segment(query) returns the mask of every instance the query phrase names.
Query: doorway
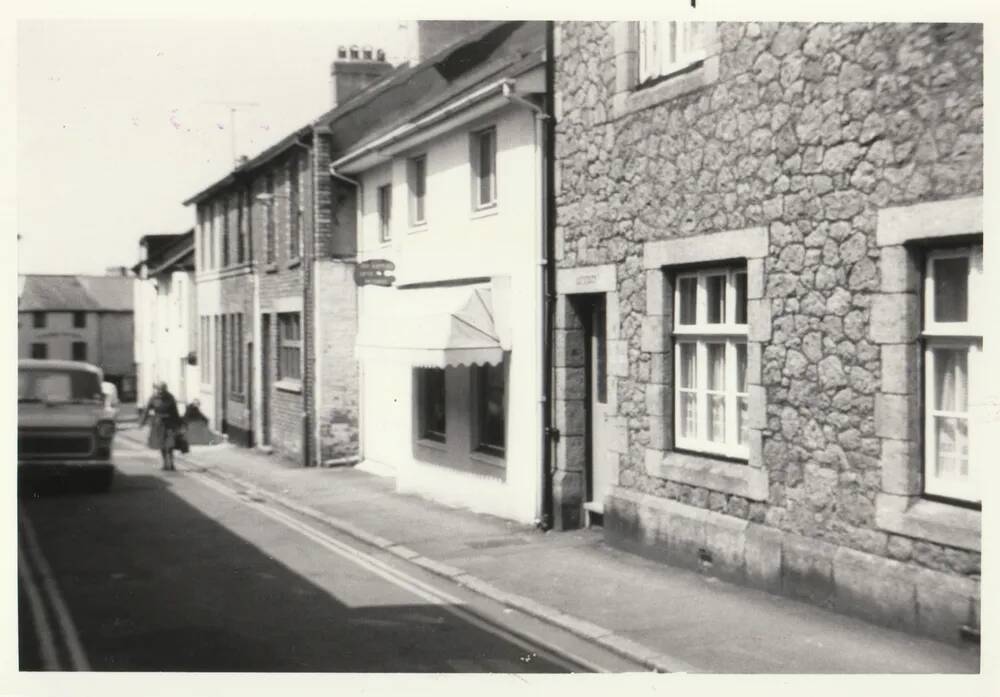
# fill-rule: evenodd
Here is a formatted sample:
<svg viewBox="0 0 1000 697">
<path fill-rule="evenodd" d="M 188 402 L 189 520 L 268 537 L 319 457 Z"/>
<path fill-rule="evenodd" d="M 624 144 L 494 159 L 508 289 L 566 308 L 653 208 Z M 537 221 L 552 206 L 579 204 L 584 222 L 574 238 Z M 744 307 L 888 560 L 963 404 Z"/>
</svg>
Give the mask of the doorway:
<svg viewBox="0 0 1000 697">
<path fill-rule="evenodd" d="M 586 320 L 587 413 L 587 453 L 584 506 L 586 525 L 603 523 L 604 499 L 610 492 L 613 480 L 612 469 L 617 463 L 611 461 L 608 450 L 609 438 L 607 421 L 608 407 L 606 294 L 591 295 Z"/>
<path fill-rule="evenodd" d="M 271 376 L 272 362 L 270 358 L 271 354 L 271 318 L 269 314 L 262 314 L 261 319 L 261 422 L 260 444 L 268 448 L 271 444 L 270 414 L 271 388 Z"/>
<path fill-rule="evenodd" d="M 254 447 L 255 443 L 254 423 L 254 345 L 253 340 L 246 342 L 246 374 L 244 379 L 246 388 L 247 421 L 249 430 L 246 447 Z"/>
</svg>

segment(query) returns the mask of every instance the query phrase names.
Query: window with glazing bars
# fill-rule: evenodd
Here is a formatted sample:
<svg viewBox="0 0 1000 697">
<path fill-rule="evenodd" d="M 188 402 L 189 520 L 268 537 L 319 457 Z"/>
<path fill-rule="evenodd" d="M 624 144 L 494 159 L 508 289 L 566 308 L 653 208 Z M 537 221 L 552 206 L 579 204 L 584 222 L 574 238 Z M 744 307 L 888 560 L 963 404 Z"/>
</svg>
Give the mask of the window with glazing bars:
<svg viewBox="0 0 1000 697">
<path fill-rule="evenodd" d="M 745 268 L 715 268 L 677 273 L 674 279 L 674 320 L 673 327 L 675 392 L 674 399 L 674 423 L 676 448 L 742 459 L 748 458 L 747 425 L 748 391 L 746 380 L 747 350 L 747 276 Z"/>
<path fill-rule="evenodd" d="M 302 215 L 300 186 L 301 182 L 300 161 L 298 157 L 293 157 L 289 164 L 289 259 L 299 259 L 301 252 L 301 227 Z"/>
<path fill-rule="evenodd" d="M 264 205 L 265 217 L 265 262 L 269 264 L 274 263 L 276 246 L 275 241 L 275 219 L 274 208 L 275 204 L 274 197 L 274 175 L 269 173 L 266 178 L 265 188 L 268 200 Z"/>
<path fill-rule="evenodd" d="M 496 128 L 489 128 L 477 132 L 472 135 L 472 148 L 471 153 L 473 176 L 473 205 L 474 209 L 488 208 L 496 204 Z"/>
<path fill-rule="evenodd" d="M 707 22 L 646 21 L 638 23 L 639 40 L 638 59 L 639 84 L 676 73 L 705 58 L 704 44 L 707 33 Z"/>
<path fill-rule="evenodd" d="M 300 313 L 278 313 L 278 379 L 301 380 L 302 337 L 301 332 Z"/>
<path fill-rule="evenodd" d="M 377 191 L 378 224 L 379 226 L 379 242 L 390 242 L 392 233 L 391 228 L 392 188 L 392 184 L 387 184 L 379 187 Z"/>
<path fill-rule="evenodd" d="M 982 355 L 983 337 L 979 307 L 982 271 L 982 245 L 930 250 L 926 255 L 922 335 L 924 363 L 924 489 L 927 494 L 977 503 L 982 500 L 976 461 L 974 420 L 970 418 L 970 406 L 977 403 L 984 374 Z"/>
</svg>

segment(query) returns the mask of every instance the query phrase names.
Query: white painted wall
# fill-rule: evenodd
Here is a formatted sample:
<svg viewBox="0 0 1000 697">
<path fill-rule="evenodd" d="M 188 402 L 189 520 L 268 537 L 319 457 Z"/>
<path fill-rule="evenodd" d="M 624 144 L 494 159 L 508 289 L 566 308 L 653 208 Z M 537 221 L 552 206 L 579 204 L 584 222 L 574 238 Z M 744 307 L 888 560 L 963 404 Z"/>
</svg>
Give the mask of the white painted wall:
<svg viewBox="0 0 1000 697">
<path fill-rule="evenodd" d="M 175 271 L 137 282 L 135 327 L 136 337 L 135 343 L 138 368 L 138 399 L 143 403 L 151 396 L 153 383 L 158 380 L 164 380 L 182 408 L 199 394 L 199 366 L 189 366 L 185 359 L 189 352 L 197 349 L 197 323 L 195 309 L 197 300 L 193 273 Z"/>
<path fill-rule="evenodd" d="M 395 262 L 397 285 L 479 277 L 510 276 L 512 350 L 509 368 L 505 481 L 434 464 L 422 453 L 416 457 L 413 445 L 413 372 L 409 366 L 378 360 L 364 360 L 362 367 L 362 449 L 369 466 L 393 470 L 400 490 L 527 523 L 533 522 L 539 514 L 541 470 L 539 441 L 542 427 L 539 399 L 541 392 L 540 261 L 541 151 L 533 112 L 521 106 L 507 106 L 477 121 L 461 127 L 385 164 L 361 174 L 363 197 L 359 235 L 359 259 L 384 258 Z M 472 210 L 472 177 L 470 161 L 470 133 L 488 126 L 497 128 L 497 207 L 482 214 Z M 426 225 L 411 229 L 408 219 L 407 158 L 427 153 Z M 359 289 L 359 326 L 375 319 L 375 308 L 392 302 L 401 289 L 367 286 Z M 384 245 L 378 240 L 377 187 L 390 181 L 393 186 L 392 241 Z"/>
</svg>

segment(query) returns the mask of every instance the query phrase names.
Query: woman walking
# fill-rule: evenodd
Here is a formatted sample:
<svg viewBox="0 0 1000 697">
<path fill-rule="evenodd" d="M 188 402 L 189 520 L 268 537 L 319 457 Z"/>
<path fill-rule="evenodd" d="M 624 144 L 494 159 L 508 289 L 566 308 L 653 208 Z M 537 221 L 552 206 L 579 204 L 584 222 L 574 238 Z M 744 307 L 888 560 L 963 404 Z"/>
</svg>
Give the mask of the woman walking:
<svg viewBox="0 0 1000 697">
<path fill-rule="evenodd" d="M 173 451 L 177 444 L 177 438 L 181 425 L 181 421 L 176 401 L 173 395 L 168 391 L 166 383 L 162 381 L 156 384 L 156 391 L 147 404 L 140 424 L 140 428 L 145 425 L 148 418 L 152 417 L 148 441 L 149 447 L 160 450 L 162 459 L 162 470 L 167 471 L 174 471 Z"/>
</svg>

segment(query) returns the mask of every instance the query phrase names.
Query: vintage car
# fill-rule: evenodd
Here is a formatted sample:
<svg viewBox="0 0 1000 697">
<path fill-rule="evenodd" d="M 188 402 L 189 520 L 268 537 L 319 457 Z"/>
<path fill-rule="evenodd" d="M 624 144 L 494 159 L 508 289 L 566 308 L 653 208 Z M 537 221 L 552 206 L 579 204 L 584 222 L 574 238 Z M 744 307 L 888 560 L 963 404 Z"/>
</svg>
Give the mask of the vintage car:
<svg viewBox="0 0 1000 697">
<path fill-rule="evenodd" d="M 100 368 L 84 362 L 51 360 L 21 359 L 18 368 L 18 463 L 19 481 L 36 482 L 40 477 L 85 475 L 91 490 L 102 491 L 111 487 L 114 471 L 112 452 L 115 429 L 114 412 L 105 393 Z"/>
</svg>

